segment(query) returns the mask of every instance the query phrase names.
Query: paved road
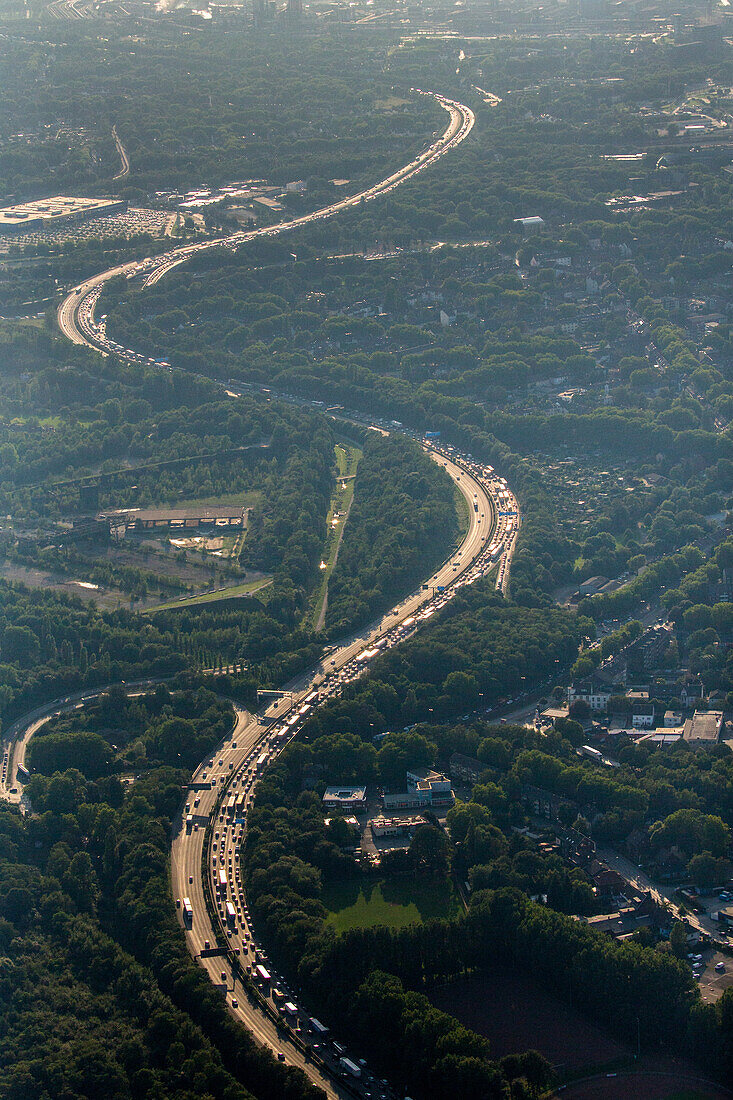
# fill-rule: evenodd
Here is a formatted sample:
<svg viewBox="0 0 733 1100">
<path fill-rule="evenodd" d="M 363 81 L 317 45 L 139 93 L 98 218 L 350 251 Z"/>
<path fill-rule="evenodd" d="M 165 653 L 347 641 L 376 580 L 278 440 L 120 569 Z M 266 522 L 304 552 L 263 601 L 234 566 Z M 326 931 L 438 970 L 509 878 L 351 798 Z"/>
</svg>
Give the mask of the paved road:
<svg viewBox="0 0 733 1100">
<path fill-rule="evenodd" d="M 300 1066 L 331 1097 L 351 1095 L 335 1077 L 327 1076 L 292 1041 L 292 1032 L 277 1026 L 240 981 L 235 980 L 230 958 L 199 958 L 205 944 L 227 943 L 243 966 L 268 962 L 256 944 L 239 871 L 238 857 L 246 809 L 251 803 L 258 776 L 257 759 L 265 753 L 269 763 L 286 744 L 313 710 L 313 694 L 317 691 L 321 702 L 338 693 L 346 683 L 360 675 L 372 655 L 408 636 L 458 589 L 490 567 L 484 563 L 490 541 L 495 535 L 495 505 L 490 487 L 497 481 L 473 472 L 467 464 L 430 447 L 433 458 L 444 466 L 469 503 L 469 529 L 462 544 L 425 584 L 365 630 L 352 637 L 321 661 L 317 667 L 284 687 L 288 697 L 279 699 L 253 718 L 240 711 L 235 732 L 201 763 L 193 778 L 181 815 L 175 824 L 172 851 L 172 886 L 179 906 L 187 896 L 193 909 L 193 921 L 186 933 L 190 951 L 201 960 L 215 984 L 226 985 L 229 1010 L 246 1024 L 257 1040 L 285 1056 L 287 1063 Z M 203 861 L 211 895 L 218 897 L 219 919 L 214 922 L 206 906 L 201 874 Z M 232 794 L 245 802 L 236 815 L 228 816 L 224 806 Z M 227 901 L 236 908 L 236 918 L 228 921 L 224 908 Z M 296 1018 L 306 1036 L 308 1023 L 305 1012 Z M 218 874 L 225 869 L 226 889 L 219 891 Z M 193 814 L 190 828 L 186 823 L 187 813 Z M 218 795 L 220 809 L 214 813 Z"/>
<path fill-rule="evenodd" d="M 678 915 L 679 905 L 674 897 L 677 886 L 666 886 L 655 883 L 634 863 L 610 848 L 597 848 L 597 856 L 606 862 L 608 866 L 617 871 L 628 881 L 638 889 L 652 894 L 659 905 L 666 904 Z M 687 908 L 685 919 L 697 930 L 711 936 L 718 943 L 718 924 L 706 914 L 696 914 Z M 718 903 L 712 907 L 716 911 L 722 903 Z M 699 899 L 703 905 L 706 899 Z"/>
<path fill-rule="evenodd" d="M 72 710 L 79 709 L 87 702 L 97 698 L 109 690 L 110 684 L 99 687 L 69 694 L 37 708 L 27 713 L 13 723 L 2 734 L 2 761 L 0 765 L 0 800 L 18 804 L 22 803 L 22 783 L 18 783 L 18 766 L 25 767 L 26 754 L 31 737 L 44 724 L 50 719 Z M 159 682 L 156 680 L 145 680 L 127 685 L 128 694 L 135 695 Z"/>
<path fill-rule="evenodd" d="M 462 142 L 472 130 L 476 118 L 470 108 L 444 96 L 415 89 L 416 94 L 430 96 L 448 112 L 450 119 L 445 132 L 429 148 L 396 172 L 366 190 L 303 216 L 251 231 L 239 231 L 221 239 L 190 244 L 146 260 L 121 264 L 100 273 L 81 284 L 58 306 L 57 319 L 60 330 L 74 343 L 88 345 L 133 361 L 154 362 L 127 349 L 120 348 L 107 339 L 103 329 L 94 320 L 94 307 L 104 284 L 117 275 L 139 274 L 145 276 L 145 286 L 153 285 L 168 272 L 201 252 L 215 248 L 234 250 L 259 237 L 272 237 L 337 215 L 387 194 L 424 170 Z"/>
<path fill-rule="evenodd" d="M 121 165 L 121 170 L 112 178 L 116 180 L 127 177 L 130 171 L 130 163 L 129 158 L 116 130 L 116 125 L 113 125 L 112 132 L 118 153 L 120 157 Z"/>
<path fill-rule="evenodd" d="M 255 943 L 236 863 L 243 824 L 227 819 L 223 810 L 211 821 L 218 798 L 233 790 L 250 802 L 256 782 L 258 753 L 269 761 L 290 741 L 312 709 L 314 692 L 324 701 L 360 675 L 379 652 L 400 642 L 444 605 L 461 586 L 481 577 L 498 563 L 498 587 L 505 592 L 519 521 L 516 500 L 490 469 L 431 446 L 428 453 L 446 469 L 469 503 L 469 528 L 463 543 L 428 581 L 380 619 L 333 651 L 310 673 L 285 686 L 290 701 L 278 700 L 255 718 L 239 710 L 234 734 L 197 768 L 184 804 L 187 808 L 174 825 L 171 864 L 172 884 L 183 926 L 183 899 L 189 900 L 193 915 L 186 933 L 190 951 L 199 958 L 214 982 L 227 988 L 229 1009 L 244 1022 L 258 1041 L 267 1044 L 289 1063 L 300 1066 L 331 1098 L 349 1094 L 336 1075 L 322 1073 L 283 1032 L 244 987 L 234 982 L 233 964 L 255 955 Z M 387 194 L 419 173 L 465 139 L 474 125 L 474 112 L 454 100 L 430 94 L 451 116 L 447 130 L 427 151 L 373 187 L 301 218 L 250 232 L 238 232 L 225 239 L 188 245 L 138 263 L 119 265 L 83 283 L 61 303 L 57 314 L 59 326 L 69 339 L 133 361 L 161 365 L 109 341 L 93 313 L 103 285 L 118 274 L 144 274 L 147 287 L 197 253 L 212 248 L 235 249 L 260 236 L 273 236 L 338 214 Z M 226 857 L 227 885 L 219 899 L 217 929 L 206 907 L 202 866 L 216 893 L 215 874 Z M 208 939 L 211 949 L 219 942 L 227 945 L 232 957 L 200 957 Z M 236 917 L 225 916 L 225 899 L 237 907 Z M 497 514 L 512 508 L 517 514 L 512 517 Z"/>
<path fill-rule="evenodd" d="M 257 950 L 238 871 L 238 852 L 244 822 L 227 819 L 223 808 L 213 817 L 217 800 L 233 792 L 251 802 L 259 773 L 255 762 L 263 752 L 271 761 L 296 733 L 315 705 L 314 692 L 323 702 L 361 675 L 375 655 L 409 637 L 463 586 L 483 576 L 497 564 L 489 552 L 499 538 L 499 493 L 507 494 L 506 487 L 490 469 L 432 445 L 425 449 L 446 469 L 469 504 L 469 527 L 463 542 L 431 578 L 389 612 L 333 650 L 312 670 L 284 686 L 285 695 L 254 716 L 237 707 L 234 730 L 195 771 L 179 817 L 174 823 L 171 856 L 171 886 L 179 906 L 188 897 L 194 916 L 186 935 L 190 951 L 206 969 L 213 982 L 226 988 L 229 1010 L 246 1025 L 258 1042 L 266 1045 L 292 1065 L 300 1067 L 331 1098 L 354 1095 L 354 1091 L 306 1057 L 292 1031 L 274 1020 L 233 976 L 232 958 L 221 955 L 201 957 L 205 942 L 227 944 L 243 965 L 252 965 Z M 30 737 L 49 717 L 79 707 L 107 690 L 109 686 L 65 697 L 22 718 L 6 732 L 13 751 L 14 767 L 23 760 Z M 227 891 L 219 897 L 220 918 L 215 924 L 206 908 L 202 872 L 209 877 L 212 893 L 216 895 L 216 876 L 226 857 Z M 238 905 L 234 930 L 229 926 L 223 910 L 226 899 Z M 0 796 L 9 797 L 9 788 L 17 783 L 13 768 Z M 153 682 L 146 681 L 129 687 L 140 690 Z M 297 1020 L 305 1029 L 307 1021 L 304 1015 Z M 378 1094 L 390 1095 L 387 1087 Z"/>
</svg>

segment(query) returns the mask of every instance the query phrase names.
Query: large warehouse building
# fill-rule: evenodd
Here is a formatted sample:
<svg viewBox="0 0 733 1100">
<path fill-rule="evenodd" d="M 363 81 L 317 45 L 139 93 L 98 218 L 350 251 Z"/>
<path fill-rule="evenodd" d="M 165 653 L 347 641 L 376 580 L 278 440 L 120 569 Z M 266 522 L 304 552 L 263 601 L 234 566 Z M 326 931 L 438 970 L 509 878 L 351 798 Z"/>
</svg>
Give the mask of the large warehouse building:
<svg viewBox="0 0 733 1100">
<path fill-rule="evenodd" d="M 63 196 L 54 197 L 20 204 L 0 209 L 0 235 L 29 232 L 52 228 L 58 224 L 86 220 L 94 217 L 116 213 L 126 210 L 128 202 L 118 199 L 98 199 Z"/>
</svg>

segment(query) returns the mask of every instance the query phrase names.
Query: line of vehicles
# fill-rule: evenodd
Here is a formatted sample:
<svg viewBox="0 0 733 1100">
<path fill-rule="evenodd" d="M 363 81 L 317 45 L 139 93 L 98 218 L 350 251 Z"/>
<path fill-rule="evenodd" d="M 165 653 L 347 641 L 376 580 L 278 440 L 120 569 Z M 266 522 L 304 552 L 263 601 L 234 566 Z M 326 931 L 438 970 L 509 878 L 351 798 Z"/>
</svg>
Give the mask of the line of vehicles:
<svg viewBox="0 0 733 1100">
<path fill-rule="evenodd" d="M 409 163 L 390 176 L 359 194 L 348 197 L 312 213 L 250 231 L 238 231 L 224 238 L 191 244 L 99 275 L 92 282 L 76 287 L 58 310 L 59 325 L 69 338 L 75 339 L 75 331 L 90 344 L 101 350 L 140 364 L 171 369 L 167 361 L 140 355 L 108 339 L 103 326 L 95 322 L 94 310 L 104 282 L 117 274 L 124 274 L 129 281 L 143 275 L 145 288 L 154 285 L 166 274 L 196 254 L 214 248 L 225 248 L 232 251 L 256 238 L 278 235 L 289 230 L 332 217 L 344 211 L 385 195 L 423 170 L 465 139 L 475 124 L 475 116 L 470 108 L 448 97 L 419 89 L 410 89 L 416 94 L 433 98 L 450 114 L 450 122 L 443 135 Z"/>
<path fill-rule="evenodd" d="M 361 647 L 351 645 L 350 656 L 340 664 L 339 651 L 327 653 L 315 671 L 314 681 L 300 693 L 292 695 L 279 716 L 270 720 L 257 740 L 236 764 L 211 756 L 199 778 L 218 790 L 218 798 L 209 820 L 204 858 L 220 948 L 228 958 L 231 972 L 231 990 L 228 971 L 221 969 L 220 978 L 233 1011 L 238 1010 L 241 993 L 256 990 L 266 1011 L 306 1054 L 357 1097 L 376 1097 L 394 1100 L 395 1095 L 387 1082 L 375 1079 L 364 1060 L 351 1055 L 343 1046 L 327 1036 L 329 1031 L 300 1005 L 298 992 L 288 986 L 287 980 L 273 972 L 267 955 L 257 942 L 244 890 L 240 853 L 256 785 L 267 765 L 289 744 L 320 703 L 341 692 L 343 687 L 363 675 L 372 660 L 410 635 L 450 600 L 457 590 L 480 577 L 493 567 L 489 541 L 499 522 L 499 491 L 505 491 L 505 484 L 488 468 L 450 448 L 432 442 L 429 447 L 438 461 L 451 467 L 457 481 L 466 480 L 466 475 L 479 482 L 474 499 L 483 511 L 475 512 L 467 545 L 473 546 L 479 531 L 478 553 L 462 565 L 463 548 L 447 563 L 454 566 L 444 584 L 423 584 L 380 621 L 375 633 L 366 632 Z M 195 791 L 192 787 L 185 807 L 188 813 Z M 191 928 L 187 912 L 184 900 L 183 924 Z M 205 940 L 204 952 L 212 951 L 210 940 Z M 485 522 L 486 532 L 481 531 L 481 520 Z"/>
</svg>

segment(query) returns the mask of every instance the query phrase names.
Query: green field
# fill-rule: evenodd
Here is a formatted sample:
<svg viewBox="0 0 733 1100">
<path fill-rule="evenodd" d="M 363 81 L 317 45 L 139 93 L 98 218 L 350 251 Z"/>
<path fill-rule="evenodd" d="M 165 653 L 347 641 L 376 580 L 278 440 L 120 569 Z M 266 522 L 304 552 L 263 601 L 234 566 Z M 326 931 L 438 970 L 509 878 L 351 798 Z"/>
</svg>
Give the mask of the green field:
<svg viewBox="0 0 733 1100">
<path fill-rule="evenodd" d="M 145 507 L 207 508 L 224 507 L 230 506 L 246 508 L 255 506 L 263 496 L 260 490 L 253 489 L 233 493 L 190 498 L 186 497 L 178 498 L 169 501 L 158 500 Z"/>
<path fill-rule="evenodd" d="M 470 514 L 468 502 L 462 492 L 455 486 L 454 493 L 456 512 L 458 519 L 459 533 L 458 544 L 462 541 L 468 531 L 470 522 Z"/>
<path fill-rule="evenodd" d="M 347 882 L 325 887 L 322 901 L 329 911 L 326 923 L 341 932 L 354 928 L 364 928 L 382 925 L 398 928 L 417 922 L 422 922 L 435 918 L 446 918 L 459 915 L 462 910 L 460 899 L 450 881 L 403 879 L 381 879 L 367 882 Z"/>
<path fill-rule="evenodd" d="M 270 576 L 265 578 L 216 590 L 216 591 L 173 600 L 145 609 L 146 613 L 153 613 L 158 611 L 175 609 L 213 602 L 226 599 L 247 596 L 270 584 L 272 579 Z"/>
<path fill-rule="evenodd" d="M 350 509 L 354 491 L 354 480 L 339 482 L 338 477 L 354 477 L 363 453 L 361 449 L 344 441 L 335 445 L 335 458 L 337 474 L 327 519 L 326 547 L 324 551 L 326 567 L 322 572 L 321 580 L 318 588 L 311 598 L 309 613 L 310 625 L 315 629 L 322 629 L 325 620 L 326 600 L 329 580 L 334 567 L 346 519 L 335 529 L 332 525 L 333 518 L 337 512 L 346 517 Z"/>
</svg>

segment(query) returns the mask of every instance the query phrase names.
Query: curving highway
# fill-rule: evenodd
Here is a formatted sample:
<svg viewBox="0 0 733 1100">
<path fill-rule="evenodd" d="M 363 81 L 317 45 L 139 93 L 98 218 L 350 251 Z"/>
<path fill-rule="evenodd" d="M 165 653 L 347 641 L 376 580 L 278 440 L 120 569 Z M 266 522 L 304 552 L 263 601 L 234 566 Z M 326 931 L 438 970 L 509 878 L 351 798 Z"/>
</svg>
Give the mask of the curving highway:
<svg viewBox="0 0 733 1100">
<path fill-rule="evenodd" d="M 316 1042 L 307 1012 L 298 1004 L 298 993 L 270 971 L 271 982 L 257 981 L 253 972 L 257 964 L 270 968 L 267 956 L 258 945 L 244 893 L 238 858 L 247 815 L 260 773 L 292 739 L 317 706 L 339 694 L 344 685 L 359 677 L 377 655 L 410 636 L 463 586 L 482 577 L 501 561 L 508 580 L 508 562 L 516 534 L 498 514 L 517 503 L 493 470 L 447 449 L 428 447 L 431 456 L 447 470 L 468 503 L 470 520 L 464 542 L 426 583 L 359 634 L 344 641 L 309 673 L 286 685 L 285 696 L 248 720 L 241 711 L 235 733 L 204 760 L 194 775 L 181 815 L 175 826 L 172 847 L 172 888 L 190 949 L 226 995 L 230 1011 L 262 1042 L 288 1063 L 299 1066 L 330 1096 L 393 1096 L 388 1084 L 368 1082 L 366 1066 L 363 1081 L 346 1080 L 331 1046 L 321 1042 L 312 1052 L 305 1049 Z M 185 898 L 190 904 L 190 917 L 184 917 Z"/>
<path fill-rule="evenodd" d="M 332 1047 L 311 1034 L 310 1018 L 299 1005 L 297 993 L 275 976 L 259 988 L 247 970 L 270 962 L 257 944 L 239 873 L 239 847 L 260 772 L 293 738 L 317 705 L 339 694 L 343 686 L 362 675 L 376 655 L 410 637 L 461 589 L 499 566 L 500 575 L 507 575 L 519 518 L 509 519 L 499 513 L 518 509 L 517 501 L 493 470 L 455 452 L 453 448 L 425 444 L 429 454 L 445 468 L 468 503 L 469 527 L 462 543 L 424 584 L 404 598 L 397 606 L 329 653 L 315 668 L 285 686 L 282 697 L 255 716 L 235 705 L 236 721 L 231 734 L 198 766 L 172 830 L 171 885 L 189 949 L 226 996 L 229 1011 L 247 1027 L 257 1042 L 269 1047 L 279 1059 L 301 1069 L 330 1098 L 375 1096 L 394 1097 L 388 1083 L 369 1081 L 365 1066 L 362 1081 L 346 1080 Z M 17 773 L 32 734 L 52 716 L 83 705 L 109 688 L 102 688 L 69 696 L 20 718 L 5 734 L 0 797 L 16 801 L 20 798 Z M 127 686 L 137 692 L 152 683 L 147 681 Z M 191 906 L 191 920 L 184 919 L 184 898 Z"/>
<path fill-rule="evenodd" d="M 311 671 L 284 687 L 282 697 L 255 716 L 237 707 L 234 731 L 197 768 L 172 833 L 171 884 L 189 949 L 226 996 L 229 1011 L 247 1027 L 258 1042 L 271 1048 L 280 1060 L 299 1067 L 330 1097 L 394 1096 L 387 1082 L 374 1081 L 365 1065 L 360 1080 L 345 1077 L 330 1043 L 317 1043 L 308 1017 L 299 1005 L 296 993 L 274 974 L 271 981 L 255 981 L 254 966 L 270 964 L 257 943 L 246 902 L 239 867 L 239 848 L 259 774 L 294 737 L 317 705 L 340 693 L 344 686 L 364 673 L 375 656 L 410 636 L 465 585 L 497 569 L 497 587 L 505 593 L 520 519 L 517 501 L 491 467 L 485 467 L 447 447 L 425 444 L 426 449 L 448 472 L 468 503 L 469 529 L 461 545 L 425 583 L 363 631 L 345 640 Z M 470 108 L 444 96 L 415 89 L 416 94 L 429 95 L 449 113 L 449 124 L 440 138 L 408 164 L 365 191 L 298 218 L 221 239 L 183 246 L 143 261 L 118 265 L 84 282 L 58 306 L 58 328 L 72 341 L 133 362 L 171 369 L 165 361 L 148 359 L 107 339 L 104 322 L 95 320 L 95 306 L 105 284 L 117 275 L 142 276 L 147 287 L 196 254 L 216 247 L 234 250 L 259 237 L 275 236 L 338 214 L 387 194 L 437 161 L 467 138 L 476 120 Z M 45 713 L 16 724 L 17 762 Z M 6 788 L 16 782 L 11 746 Z"/>
<path fill-rule="evenodd" d="M 223 248 L 234 250 L 257 238 L 273 237 L 334 216 L 383 196 L 419 174 L 465 140 L 475 124 L 475 115 L 469 107 L 440 94 L 413 89 L 417 94 L 429 96 L 449 113 L 449 123 L 443 134 L 425 151 L 394 173 L 363 191 L 303 216 L 251 231 L 238 231 L 226 237 L 187 245 L 139 262 L 126 262 L 109 269 L 85 281 L 63 300 L 57 309 L 57 321 L 61 332 L 74 343 L 86 345 L 119 357 L 158 366 L 156 362 L 122 347 L 107 339 L 104 327 L 95 321 L 94 312 L 97 300 L 105 283 L 119 275 L 131 276 L 142 275 L 145 279 L 144 286 L 153 285 L 167 273 L 199 253 L 213 249 Z"/>
</svg>

